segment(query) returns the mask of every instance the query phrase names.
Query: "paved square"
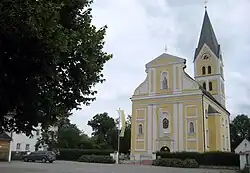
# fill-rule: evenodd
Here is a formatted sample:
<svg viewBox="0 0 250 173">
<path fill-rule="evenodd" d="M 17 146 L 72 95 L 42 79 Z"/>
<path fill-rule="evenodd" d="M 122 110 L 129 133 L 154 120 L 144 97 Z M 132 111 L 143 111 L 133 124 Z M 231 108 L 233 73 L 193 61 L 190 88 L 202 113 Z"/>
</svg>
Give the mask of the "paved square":
<svg viewBox="0 0 250 173">
<path fill-rule="evenodd" d="M 116 165 L 99 164 L 83 163 L 63 161 L 57 161 L 51 164 L 47 163 L 48 164 L 40 163 L 29 163 L 14 161 L 10 163 L 2 162 L 0 162 L 0 173 L 235 173 L 235 171 L 225 170 L 217 170 L 195 169 L 186 169 L 174 168 L 156 167 L 150 166 L 130 165 L 124 165 L 126 164 Z"/>
</svg>

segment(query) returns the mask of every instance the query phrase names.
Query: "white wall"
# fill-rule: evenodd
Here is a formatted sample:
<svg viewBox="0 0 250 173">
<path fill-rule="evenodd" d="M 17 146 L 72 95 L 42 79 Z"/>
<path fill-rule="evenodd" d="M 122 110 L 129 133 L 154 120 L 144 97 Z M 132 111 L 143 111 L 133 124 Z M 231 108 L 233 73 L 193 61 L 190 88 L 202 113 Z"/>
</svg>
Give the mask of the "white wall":
<svg viewBox="0 0 250 173">
<path fill-rule="evenodd" d="M 31 133 L 35 136 L 31 137 L 28 137 L 24 134 L 19 134 L 13 133 L 12 140 L 12 145 L 11 147 L 12 151 L 32 151 L 30 152 L 35 151 L 35 144 L 37 143 L 37 139 L 39 138 L 41 134 L 40 134 L 41 132 L 39 131 L 39 135 L 36 134 L 36 132 Z M 26 145 L 29 145 L 29 149 L 28 150 L 26 149 Z M 20 144 L 20 149 L 17 148 L 17 145 Z"/>
</svg>

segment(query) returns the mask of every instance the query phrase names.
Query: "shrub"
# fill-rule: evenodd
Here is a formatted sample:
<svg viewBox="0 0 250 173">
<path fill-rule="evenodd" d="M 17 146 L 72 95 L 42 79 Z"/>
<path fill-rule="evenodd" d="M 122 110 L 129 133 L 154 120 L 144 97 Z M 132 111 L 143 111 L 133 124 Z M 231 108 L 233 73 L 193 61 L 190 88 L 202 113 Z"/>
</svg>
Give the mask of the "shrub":
<svg viewBox="0 0 250 173">
<path fill-rule="evenodd" d="M 157 152 L 157 157 L 159 156 L 162 158 L 174 158 L 183 160 L 188 159 L 194 159 L 200 165 L 205 165 L 224 166 L 239 166 L 239 155 L 235 153 L 227 152 L 207 152 L 203 153 L 193 152 L 179 152 L 173 153 L 161 152 Z"/>
<path fill-rule="evenodd" d="M 185 159 L 183 162 L 185 168 L 198 168 L 199 166 L 198 162 L 194 159 Z"/>
<path fill-rule="evenodd" d="M 240 164 L 239 159 L 239 155 L 235 153 L 227 152 L 206 152 L 201 154 L 201 159 L 199 164 L 202 165 L 206 165 L 223 166 L 239 166 Z"/>
<path fill-rule="evenodd" d="M 96 163 L 107 163 L 112 164 L 110 163 L 115 163 L 115 159 L 114 161 L 113 158 L 110 156 L 104 155 L 83 155 L 77 160 L 80 162 Z"/>
<path fill-rule="evenodd" d="M 155 160 L 154 159 L 153 164 L 154 166 L 158 166 L 171 167 L 177 167 L 181 168 L 184 167 L 184 163 L 183 160 L 179 159 L 161 159 L 163 158 Z"/>
<path fill-rule="evenodd" d="M 105 155 L 109 156 L 111 152 L 112 154 L 113 152 L 113 150 L 104 150 L 88 149 L 59 149 L 59 153 L 60 153 L 57 157 L 58 160 L 65 160 L 72 161 L 76 161 L 83 155 Z"/>
</svg>

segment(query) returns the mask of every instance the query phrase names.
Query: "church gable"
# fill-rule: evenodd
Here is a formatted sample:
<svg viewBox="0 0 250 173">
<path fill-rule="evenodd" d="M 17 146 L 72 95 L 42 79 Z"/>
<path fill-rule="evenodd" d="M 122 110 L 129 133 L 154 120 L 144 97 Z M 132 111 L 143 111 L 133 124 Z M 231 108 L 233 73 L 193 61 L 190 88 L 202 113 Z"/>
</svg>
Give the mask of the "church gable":
<svg viewBox="0 0 250 173">
<path fill-rule="evenodd" d="M 169 65 L 172 64 L 181 63 L 185 62 L 185 59 L 175 56 L 169 54 L 163 53 L 163 54 L 156 58 L 150 62 L 146 64 L 146 68 L 156 67 Z"/>
</svg>

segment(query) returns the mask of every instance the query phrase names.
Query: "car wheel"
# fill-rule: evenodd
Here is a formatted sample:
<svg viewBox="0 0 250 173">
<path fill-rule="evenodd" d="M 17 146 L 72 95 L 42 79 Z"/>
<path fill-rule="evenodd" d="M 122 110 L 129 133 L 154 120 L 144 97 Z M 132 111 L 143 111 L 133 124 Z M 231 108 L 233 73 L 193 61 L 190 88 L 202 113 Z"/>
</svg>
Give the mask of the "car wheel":
<svg viewBox="0 0 250 173">
<path fill-rule="evenodd" d="M 27 162 L 29 160 L 26 158 L 24 158 L 24 162 Z"/>
<path fill-rule="evenodd" d="M 49 161 L 49 163 L 53 163 L 53 161 Z"/>
<path fill-rule="evenodd" d="M 41 161 L 44 163 L 46 163 L 46 159 L 44 158 L 43 157 Z"/>
</svg>

